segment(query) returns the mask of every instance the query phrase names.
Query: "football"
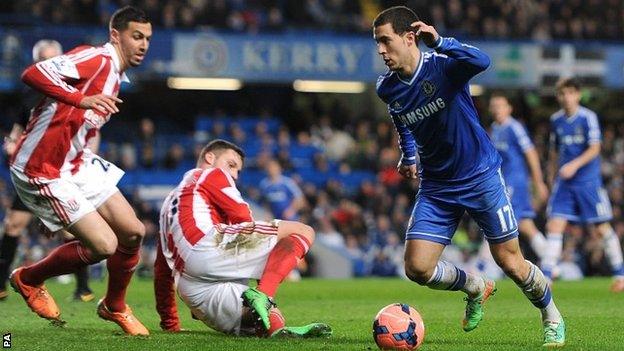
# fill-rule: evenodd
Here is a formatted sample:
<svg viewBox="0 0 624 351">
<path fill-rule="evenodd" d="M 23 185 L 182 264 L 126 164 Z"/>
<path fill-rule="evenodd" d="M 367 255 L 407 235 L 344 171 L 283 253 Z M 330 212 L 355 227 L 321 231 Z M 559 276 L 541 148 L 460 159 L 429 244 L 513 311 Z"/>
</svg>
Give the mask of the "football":
<svg viewBox="0 0 624 351">
<path fill-rule="evenodd" d="M 399 303 L 395 303 L 382 308 L 377 314 L 373 323 L 373 337 L 378 347 L 383 350 L 416 350 L 421 346 L 424 340 L 425 330 L 424 324 L 421 316 L 415 309 L 406 304 Z"/>
</svg>

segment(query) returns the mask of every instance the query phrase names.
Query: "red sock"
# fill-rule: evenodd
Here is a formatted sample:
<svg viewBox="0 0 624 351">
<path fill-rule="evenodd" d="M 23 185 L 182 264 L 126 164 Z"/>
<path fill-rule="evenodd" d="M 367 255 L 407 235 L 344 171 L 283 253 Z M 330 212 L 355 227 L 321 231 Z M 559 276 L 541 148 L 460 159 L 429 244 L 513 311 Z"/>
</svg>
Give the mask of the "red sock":
<svg viewBox="0 0 624 351">
<path fill-rule="evenodd" d="M 107 259 L 107 267 L 109 274 L 108 287 L 104 303 L 112 312 L 124 312 L 126 307 L 125 300 L 126 290 L 139 260 L 139 256 L 140 246 L 132 248 L 125 247 L 118 245 L 116 252 Z"/>
<path fill-rule="evenodd" d="M 304 257 L 310 246 L 310 242 L 305 236 L 298 234 L 293 234 L 280 240 L 273 249 L 269 255 L 266 265 L 259 283 L 257 289 L 272 297 L 274 296 L 278 286 L 283 280 L 292 270 L 296 265 L 298 260 Z"/>
<path fill-rule="evenodd" d="M 157 241 L 157 254 L 154 266 L 154 288 L 156 300 L 156 308 L 161 320 L 160 325 L 163 330 L 176 331 L 180 330 L 180 322 L 178 317 L 173 277 L 172 272 L 166 261 L 164 254 L 162 252 L 160 240 Z"/>
<path fill-rule="evenodd" d="M 72 241 L 58 247 L 42 260 L 24 269 L 21 276 L 23 282 L 28 285 L 35 286 L 40 284 L 49 278 L 65 274 L 72 273 L 81 268 L 97 262 L 96 260 L 93 260 L 91 252 L 78 241 Z"/>
</svg>

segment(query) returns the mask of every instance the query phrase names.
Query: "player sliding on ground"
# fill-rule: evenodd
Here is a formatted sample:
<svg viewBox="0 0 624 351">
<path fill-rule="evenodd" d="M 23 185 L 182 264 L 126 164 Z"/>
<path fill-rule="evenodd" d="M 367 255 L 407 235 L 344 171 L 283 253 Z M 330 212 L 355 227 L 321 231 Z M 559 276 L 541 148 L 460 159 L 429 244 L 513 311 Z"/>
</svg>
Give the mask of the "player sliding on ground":
<svg viewBox="0 0 624 351">
<path fill-rule="evenodd" d="M 30 266 L 17 268 L 10 276 L 11 284 L 23 297 L 31 309 L 41 317 L 60 322 L 60 310 L 43 283 L 49 278 L 77 271 L 82 267 L 107 259 L 109 278 L 106 296 L 98 303 L 97 313 L 101 318 L 115 322 L 129 335 L 149 335 L 148 330 L 134 316 L 125 302 L 126 290 L 139 259 L 139 251 L 145 228 L 130 205 L 115 185 L 124 173 L 112 164 L 100 158 L 85 148 L 88 142 L 118 109 L 117 104 L 122 102 L 117 97 L 121 82 L 127 79 L 124 70 L 140 65 L 148 49 L 152 31 L 151 25 L 144 12 L 132 7 L 124 7 L 113 14 L 110 23 L 110 42 L 100 47 L 80 46 L 63 55 L 27 67 L 22 76 L 23 81 L 46 96 L 35 109 L 13 155 L 11 162 L 11 177 L 19 196 L 27 207 L 53 232 L 66 229 L 79 240 L 61 245 L 42 260 Z"/>
<path fill-rule="evenodd" d="M 475 47 L 462 44 L 452 38 L 442 38 L 434 28 L 420 21 L 415 13 L 406 7 L 391 7 L 380 13 L 374 21 L 374 35 L 379 53 L 390 70 L 377 81 L 377 93 L 386 104 L 399 135 L 402 157 L 398 167 L 404 177 L 414 179 L 420 177 L 421 183 L 406 235 L 405 268 L 407 276 L 418 284 L 441 290 L 461 290 L 467 294 L 467 303 L 463 325 L 464 331 L 470 331 L 477 327 L 483 316 L 483 305 L 495 290 L 493 281 L 465 272 L 449 262 L 439 260 L 444 247 L 448 245 L 465 211 L 479 224 L 497 263 L 541 312 L 544 332 L 543 346 L 562 346 L 565 341 L 565 327 L 563 319 L 553 301 L 547 280 L 538 267 L 525 260 L 519 249 L 517 224 L 500 172 L 501 159 L 481 125 L 469 93 L 468 82 L 472 77 L 486 69 L 490 63 L 489 57 Z M 417 46 L 420 39 L 435 52 L 421 52 Z"/>
<path fill-rule="evenodd" d="M 281 282 L 304 256 L 313 242 L 315 233 L 312 228 L 299 222 L 274 220 L 270 222 L 254 221 L 249 206 L 242 198 L 235 184 L 244 161 L 244 152 L 237 146 L 224 140 L 213 140 L 202 150 L 196 168 L 186 172 L 180 184 L 165 198 L 160 215 L 160 235 L 155 266 L 155 290 L 157 310 L 161 318 L 161 328 L 170 331 L 180 331 L 180 326 L 175 299 L 175 284 L 179 295 L 190 309 L 195 317 L 214 329 L 225 333 L 239 335 L 256 335 L 258 326 L 265 336 L 315 337 L 331 335 L 331 329 L 327 324 L 315 323 L 301 327 L 286 327 L 278 311 L 273 311 L 273 298 Z M 257 288 L 248 288 L 249 279 L 260 279 Z"/>
</svg>

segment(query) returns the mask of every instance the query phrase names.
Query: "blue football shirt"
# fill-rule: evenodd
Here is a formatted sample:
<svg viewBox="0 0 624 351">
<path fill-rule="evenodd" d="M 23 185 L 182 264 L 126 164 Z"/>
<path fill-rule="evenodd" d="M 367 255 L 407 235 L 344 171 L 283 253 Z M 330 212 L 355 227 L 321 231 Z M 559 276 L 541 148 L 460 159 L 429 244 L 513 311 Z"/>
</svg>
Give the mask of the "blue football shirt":
<svg viewBox="0 0 624 351">
<path fill-rule="evenodd" d="M 399 135 L 402 157 L 401 162 L 405 165 L 415 164 L 419 158 L 419 173 L 421 180 L 421 191 L 430 192 L 451 188 L 457 190 L 470 185 L 482 175 L 492 174 L 500 168 L 501 159 L 485 130 L 480 124 L 479 117 L 470 96 L 468 82 L 472 77 L 486 69 L 490 63 L 489 57 L 478 49 L 470 45 L 462 44 L 455 39 L 440 37 L 432 52 L 421 52 L 420 61 L 412 77 L 402 77 L 396 72 L 389 71 L 379 77 L 377 84 L 377 94 L 388 106 L 389 112 Z"/>
<path fill-rule="evenodd" d="M 502 124 L 494 122 L 491 129 L 491 137 L 495 146 L 502 158 L 502 162 L 501 169 L 504 177 L 507 183 L 526 182 L 528 178 L 528 172 L 527 165 L 525 161 L 525 152 L 530 149 L 535 148 L 523 125 L 511 116 L 506 122 Z"/>
<path fill-rule="evenodd" d="M 567 163 L 581 155 L 590 145 L 601 143 L 601 133 L 597 115 L 592 111 L 584 107 L 580 106 L 577 112 L 572 116 L 567 116 L 563 110 L 558 111 L 551 116 L 551 142 L 558 152 L 558 167 L 560 168 Z M 580 184 L 578 183 L 601 181 L 600 160 L 600 155 L 592 160 L 576 172 L 575 176 L 565 182 L 569 184 Z"/>
<path fill-rule="evenodd" d="M 263 179 L 260 184 L 260 188 L 263 197 L 269 205 L 272 212 L 275 218 L 287 219 L 289 218 L 284 218 L 284 211 L 289 208 L 294 200 L 295 199 L 302 196 L 302 192 L 295 182 L 292 179 L 282 175 L 277 181 L 273 182 L 268 178 Z"/>
</svg>

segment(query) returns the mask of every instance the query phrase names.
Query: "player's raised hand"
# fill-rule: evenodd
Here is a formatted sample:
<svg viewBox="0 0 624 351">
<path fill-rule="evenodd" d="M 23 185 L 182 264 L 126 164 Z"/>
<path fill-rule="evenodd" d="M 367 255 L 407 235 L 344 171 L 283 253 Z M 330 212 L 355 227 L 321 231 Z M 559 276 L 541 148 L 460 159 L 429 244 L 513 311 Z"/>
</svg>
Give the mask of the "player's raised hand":
<svg viewBox="0 0 624 351">
<path fill-rule="evenodd" d="M 421 21 L 418 21 L 411 24 L 412 29 L 415 33 L 418 39 L 422 40 L 427 46 L 432 47 L 436 42 L 440 36 L 439 35 L 433 26 L 428 25 Z"/>
<path fill-rule="evenodd" d="M 400 164 L 397 168 L 398 168 L 398 172 L 404 177 L 408 179 L 417 179 L 418 176 L 418 172 L 417 167 L 414 163 L 414 165 L 404 165 Z"/>
<path fill-rule="evenodd" d="M 87 96 L 83 98 L 80 102 L 79 107 L 85 109 L 96 109 L 103 113 L 110 114 L 120 112 L 116 105 L 118 103 L 123 103 L 122 100 L 114 96 L 103 94 L 96 94 L 98 95 Z"/>
</svg>

